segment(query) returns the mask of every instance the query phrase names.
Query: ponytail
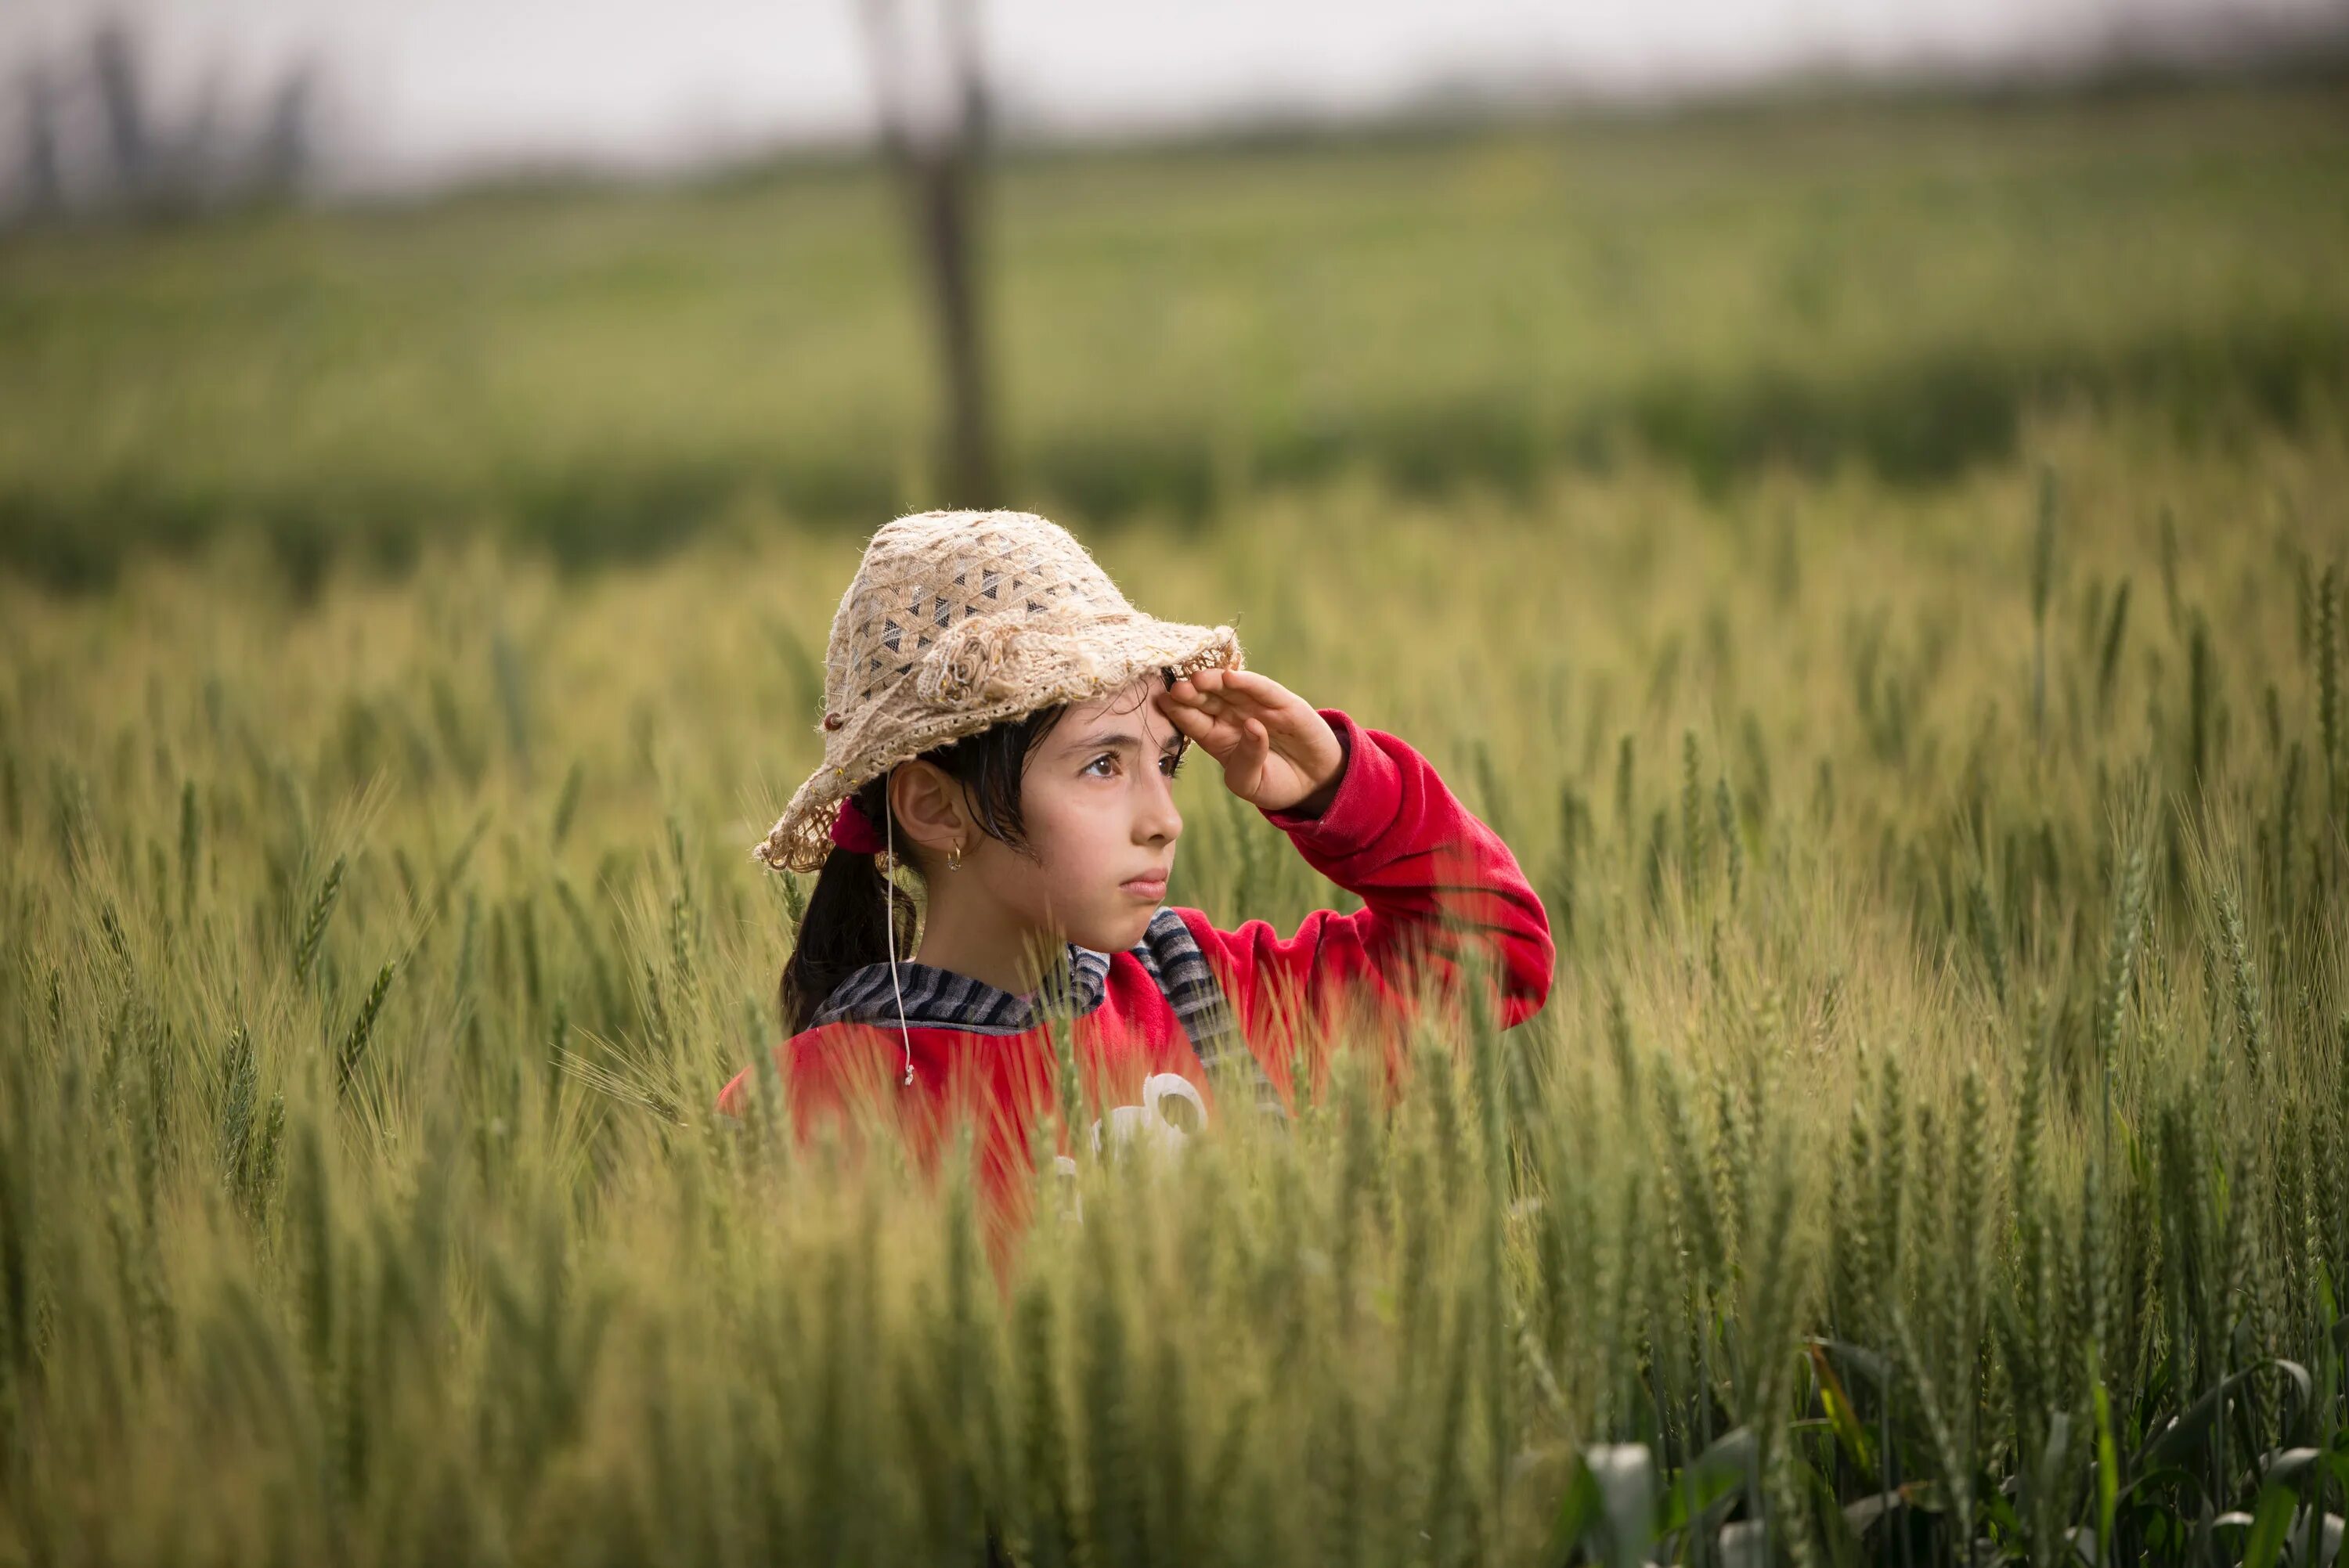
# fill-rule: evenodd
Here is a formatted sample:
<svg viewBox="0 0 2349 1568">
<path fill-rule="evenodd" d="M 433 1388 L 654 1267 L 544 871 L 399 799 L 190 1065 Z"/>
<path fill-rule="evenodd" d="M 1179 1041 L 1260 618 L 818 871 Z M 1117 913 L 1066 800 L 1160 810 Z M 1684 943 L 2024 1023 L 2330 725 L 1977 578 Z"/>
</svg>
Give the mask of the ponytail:
<svg viewBox="0 0 2349 1568">
<path fill-rule="evenodd" d="M 826 857 L 800 922 L 796 943 L 780 978 L 778 999 L 786 1036 L 802 1032 L 837 985 L 854 971 L 888 954 L 891 935 L 885 920 L 895 920 L 895 944 L 899 953 L 910 952 L 916 934 L 916 913 L 911 900 L 880 872 L 878 857 L 835 845 Z M 886 773 L 858 789 L 851 799 L 870 821 L 878 822 L 886 808 Z M 902 825 L 891 829 L 904 843 Z"/>
<path fill-rule="evenodd" d="M 893 919 L 895 948 L 902 960 L 914 949 L 917 926 L 913 899 L 880 872 L 877 857 L 834 845 L 820 871 L 778 985 L 778 1001 L 786 1037 L 806 1030 L 835 988 L 856 970 L 890 957 Z M 964 785 L 980 831 L 1024 851 L 1027 848 L 1019 799 L 1027 758 L 1067 709 L 1055 704 L 920 754 Z M 851 798 L 868 821 L 880 825 L 889 809 L 886 772 L 860 787 Z M 912 841 L 902 822 L 891 821 L 886 830 L 897 842 L 899 861 L 921 870 L 907 851 Z"/>
</svg>

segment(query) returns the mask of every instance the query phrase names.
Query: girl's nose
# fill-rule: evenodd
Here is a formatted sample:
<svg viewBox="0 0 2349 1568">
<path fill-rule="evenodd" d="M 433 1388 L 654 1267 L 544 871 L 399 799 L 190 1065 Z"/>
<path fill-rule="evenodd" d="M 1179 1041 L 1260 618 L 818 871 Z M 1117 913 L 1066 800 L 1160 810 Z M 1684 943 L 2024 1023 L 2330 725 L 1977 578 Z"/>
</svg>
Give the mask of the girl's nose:
<svg viewBox="0 0 2349 1568">
<path fill-rule="evenodd" d="M 1146 842 L 1172 842 L 1179 837 L 1183 824 L 1172 793 L 1172 781 L 1154 769 L 1150 772 L 1153 782 L 1145 784 L 1143 797 L 1135 825 L 1137 836 Z"/>
</svg>

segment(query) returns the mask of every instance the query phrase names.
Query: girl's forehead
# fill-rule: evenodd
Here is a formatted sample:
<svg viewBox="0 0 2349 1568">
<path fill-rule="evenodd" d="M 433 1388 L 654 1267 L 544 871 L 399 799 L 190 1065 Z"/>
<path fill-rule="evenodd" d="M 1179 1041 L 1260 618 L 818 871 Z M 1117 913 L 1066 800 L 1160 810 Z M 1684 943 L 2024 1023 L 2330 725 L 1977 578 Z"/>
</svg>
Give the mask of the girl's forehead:
<svg viewBox="0 0 2349 1568">
<path fill-rule="evenodd" d="M 1071 706 L 1069 717 L 1080 720 L 1122 716 L 1131 716 L 1165 722 L 1150 697 L 1165 684 L 1156 672 L 1136 677 L 1124 686 Z"/>
<path fill-rule="evenodd" d="M 1136 737 L 1146 747 L 1154 749 L 1164 746 L 1180 732 L 1152 698 L 1154 692 L 1164 688 L 1164 682 L 1153 671 L 1119 688 L 1069 706 L 1054 730 L 1058 746 L 1081 748 L 1106 736 L 1119 734 Z"/>
</svg>

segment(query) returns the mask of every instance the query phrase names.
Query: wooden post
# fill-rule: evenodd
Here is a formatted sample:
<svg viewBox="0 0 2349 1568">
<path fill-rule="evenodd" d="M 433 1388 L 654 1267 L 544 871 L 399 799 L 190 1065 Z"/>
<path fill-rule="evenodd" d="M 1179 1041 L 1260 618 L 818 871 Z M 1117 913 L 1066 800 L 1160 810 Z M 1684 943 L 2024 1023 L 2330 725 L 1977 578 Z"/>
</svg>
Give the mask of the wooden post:
<svg viewBox="0 0 2349 1568">
<path fill-rule="evenodd" d="M 999 499 L 993 424 L 993 385 L 988 364 L 979 252 L 980 200 L 988 115 L 979 60 L 976 0 L 938 0 L 937 23 L 945 65 L 944 102 L 936 128 L 926 130 L 909 79 L 909 43 L 897 0 L 864 0 L 863 11 L 884 152 L 905 201 L 917 262 L 928 295 L 943 392 L 944 430 L 942 472 L 946 504 L 971 507 L 993 506 Z"/>
</svg>

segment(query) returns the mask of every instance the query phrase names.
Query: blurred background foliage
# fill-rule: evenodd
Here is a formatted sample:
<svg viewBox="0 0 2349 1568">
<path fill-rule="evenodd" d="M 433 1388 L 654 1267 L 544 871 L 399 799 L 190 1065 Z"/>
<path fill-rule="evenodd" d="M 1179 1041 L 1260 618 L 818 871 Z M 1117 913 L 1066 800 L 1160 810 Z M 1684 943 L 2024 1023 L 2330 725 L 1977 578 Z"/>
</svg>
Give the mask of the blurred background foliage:
<svg viewBox="0 0 2349 1568">
<path fill-rule="evenodd" d="M 2189 439 L 2300 422 L 2339 394 L 2349 357 L 2349 119 L 2337 85 L 2157 86 L 2083 97 L 1793 98 L 1663 115 L 1237 145 L 1015 154 L 991 170 L 978 243 L 1009 490 L 1078 519 L 1197 518 L 1258 488 L 1361 467 L 1411 494 L 1526 488 L 1559 462 L 1599 468 L 1641 452 L 1719 484 L 1771 461 L 1926 483 L 2012 452 L 2024 411 L 2051 402 L 2152 407 Z M 711 526 L 854 525 L 936 498 L 925 306 L 884 170 L 870 162 L 799 160 L 674 188 L 504 187 L 404 207 L 321 212 L 280 207 L 203 225 L 31 232 L 0 246 L 0 561 L 54 583 L 98 582 L 134 552 L 253 533 L 305 578 L 337 553 L 400 563 L 426 539 L 486 530 L 573 562 L 644 556 Z"/>
</svg>

